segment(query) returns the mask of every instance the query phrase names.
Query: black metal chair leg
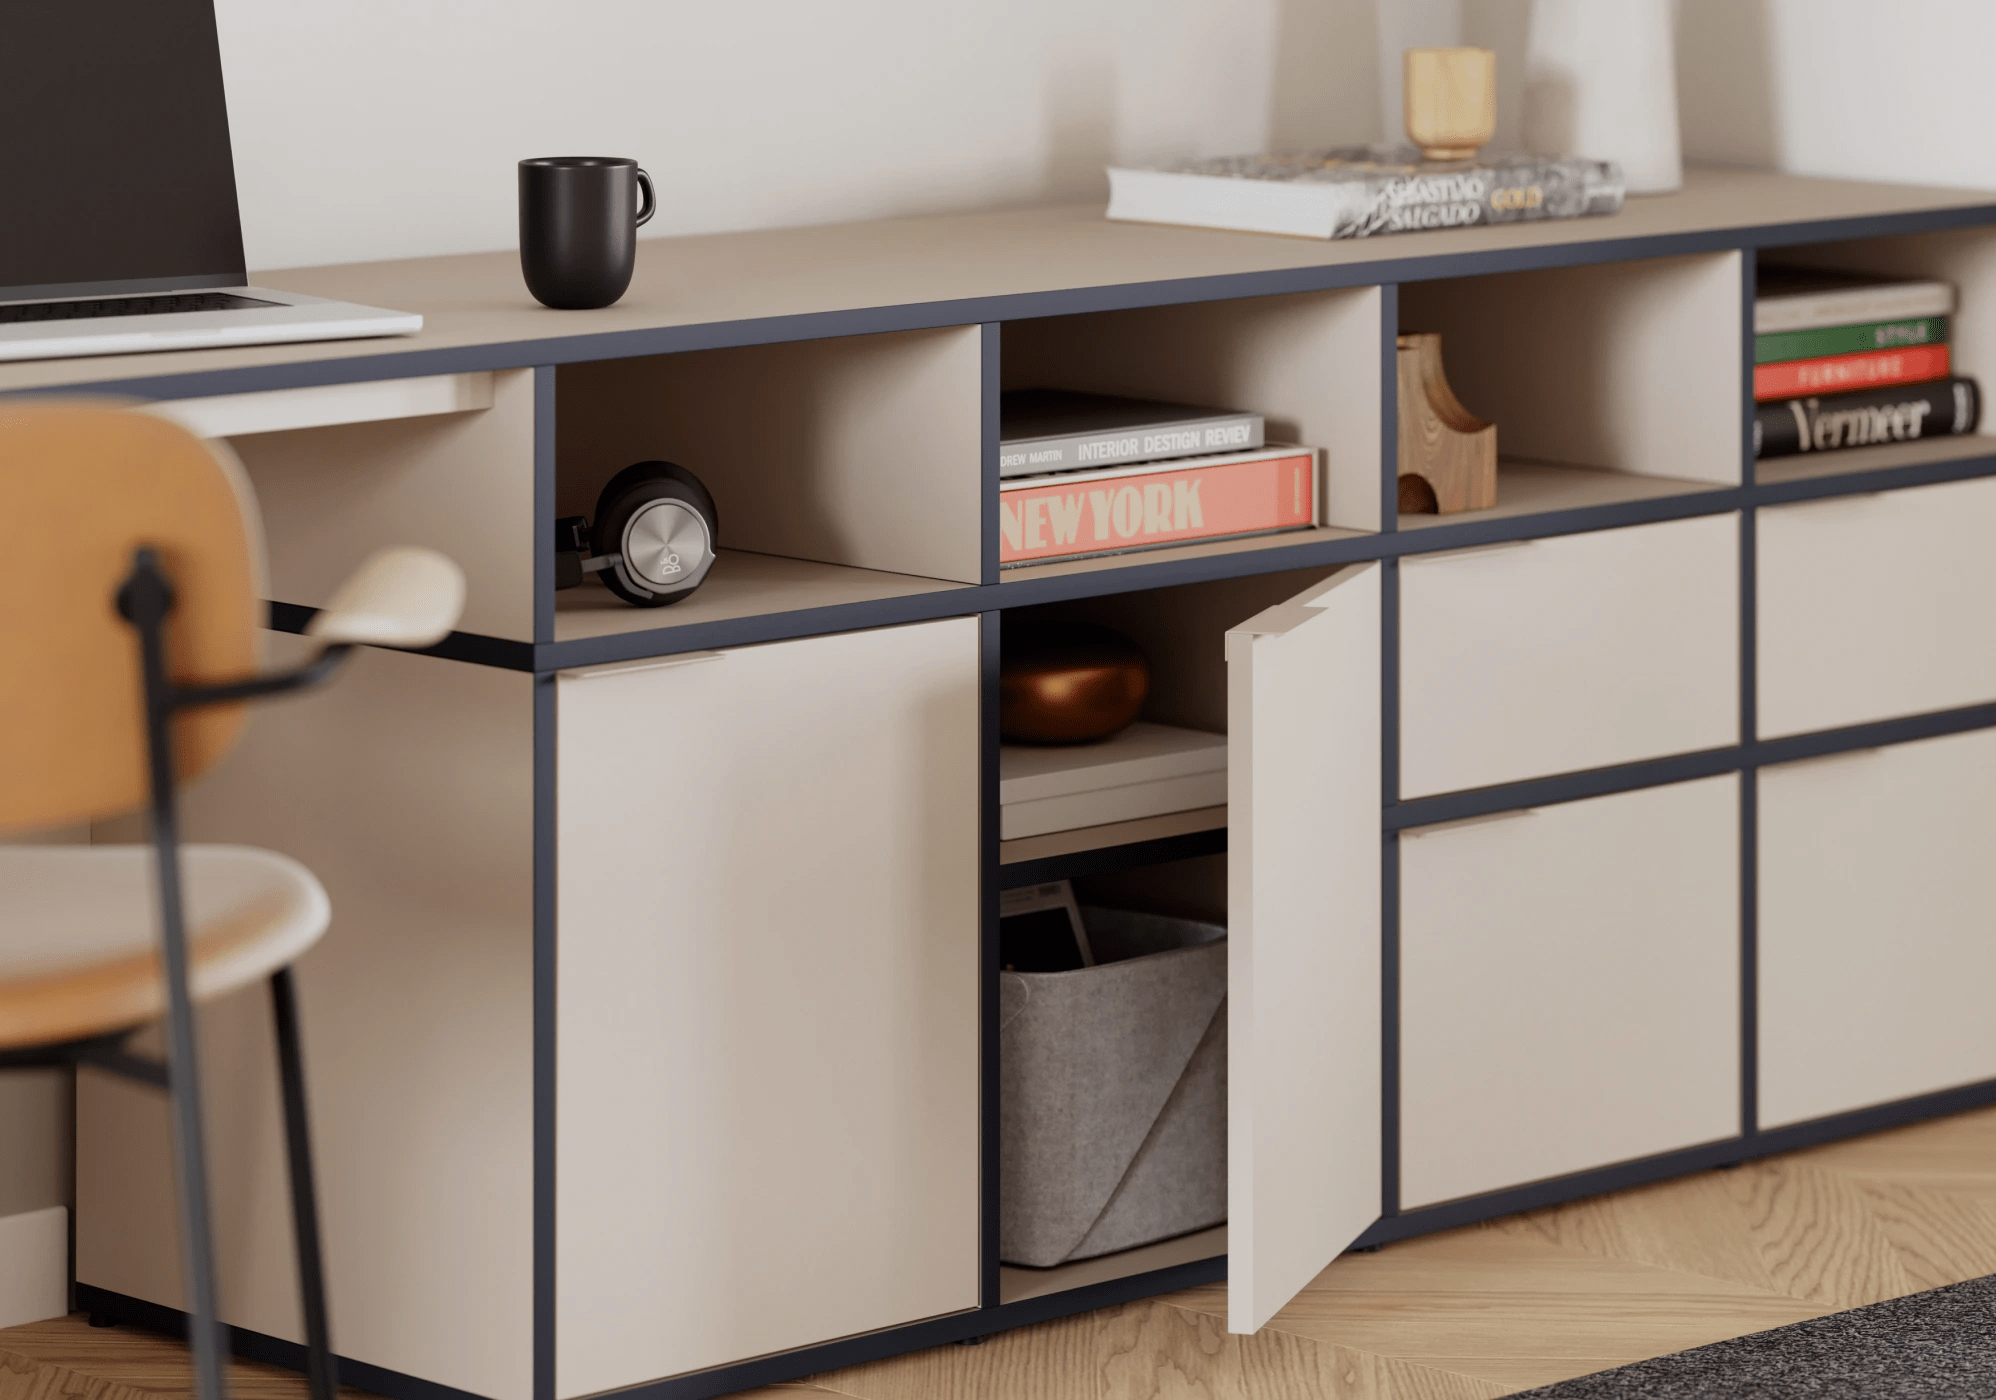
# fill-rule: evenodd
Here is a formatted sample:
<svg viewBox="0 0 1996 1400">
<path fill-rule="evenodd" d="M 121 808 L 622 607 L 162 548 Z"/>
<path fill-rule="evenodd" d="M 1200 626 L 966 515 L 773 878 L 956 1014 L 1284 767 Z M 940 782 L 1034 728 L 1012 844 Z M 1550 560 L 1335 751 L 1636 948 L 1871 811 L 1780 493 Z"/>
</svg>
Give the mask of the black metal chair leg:
<svg viewBox="0 0 1996 1400">
<path fill-rule="evenodd" d="M 291 970 L 285 967 L 271 976 L 270 987 L 280 1067 L 299 1282 L 308 1349 L 307 1373 L 312 1400 L 335 1400 L 338 1384 L 326 1307 L 322 1257 L 295 986 Z"/>
<path fill-rule="evenodd" d="M 167 1001 L 166 1023 L 174 1157 L 183 1236 L 183 1259 L 189 1317 L 189 1343 L 195 1359 L 197 1400 L 222 1400 L 222 1369 L 200 1081 L 190 983 L 169 725 L 172 692 L 164 664 L 164 622 L 173 597 L 152 550 L 139 550 L 132 575 L 118 597 L 119 608 L 139 631 L 147 729 L 152 841 L 155 849 L 163 970 Z"/>
</svg>

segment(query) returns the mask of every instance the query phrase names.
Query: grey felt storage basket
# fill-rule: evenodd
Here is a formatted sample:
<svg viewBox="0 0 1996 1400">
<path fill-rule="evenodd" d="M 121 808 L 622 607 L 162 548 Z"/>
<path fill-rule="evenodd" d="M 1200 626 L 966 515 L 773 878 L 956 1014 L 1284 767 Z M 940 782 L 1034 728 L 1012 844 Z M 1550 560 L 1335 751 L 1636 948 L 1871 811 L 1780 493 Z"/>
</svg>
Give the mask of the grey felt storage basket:
<svg viewBox="0 0 1996 1400">
<path fill-rule="evenodd" d="M 1000 1259 L 1008 1263 L 1044 1267 L 1097 1256 L 1220 1224 L 1226 1216 L 1226 929 L 1189 920 L 1089 907 L 1082 912 L 1097 966 L 1055 973 L 1002 972 L 1000 979 L 1001 1175 Z"/>
</svg>

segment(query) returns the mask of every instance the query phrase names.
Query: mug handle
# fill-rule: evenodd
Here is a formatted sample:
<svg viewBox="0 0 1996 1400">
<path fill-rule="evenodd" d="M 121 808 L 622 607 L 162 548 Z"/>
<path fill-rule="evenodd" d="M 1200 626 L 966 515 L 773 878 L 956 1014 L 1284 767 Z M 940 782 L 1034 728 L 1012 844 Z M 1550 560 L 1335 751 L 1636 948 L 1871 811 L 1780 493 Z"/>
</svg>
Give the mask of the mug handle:
<svg viewBox="0 0 1996 1400">
<path fill-rule="evenodd" d="M 652 182 L 647 172 L 641 167 L 636 170 L 636 179 L 642 191 L 642 203 L 635 220 L 635 225 L 640 227 L 647 223 L 655 214 L 656 204 Z"/>
</svg>

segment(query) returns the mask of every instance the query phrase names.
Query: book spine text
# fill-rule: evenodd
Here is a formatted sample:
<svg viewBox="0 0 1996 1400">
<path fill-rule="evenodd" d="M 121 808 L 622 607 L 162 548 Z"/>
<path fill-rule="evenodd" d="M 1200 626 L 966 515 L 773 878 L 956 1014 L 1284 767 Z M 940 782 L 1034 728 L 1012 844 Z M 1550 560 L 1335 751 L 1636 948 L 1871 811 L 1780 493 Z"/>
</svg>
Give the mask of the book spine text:
<svg viewBox="0 0 1996 1400">
<path fill-rule="evenodd" d="M 1946 317 L 1933 317 L 1880 321 L 1818 329 L 1758 335 L 1755 339 L 1755 364 L 1763 364 L 1917 346 L 1944 344 L 1948 338 Z"/>
<path fill-rule="evenodd" d="M 1067 484 L 1056 482 L 1004 491 L 1000 499 L 999 564 L 1003 567 L 1310 526 L 1316 520 L 1316 454 L 1308 449 L 1294 454 L 1166 471 L 1149 471 L 1123 479 L 1108 477 Z"/>
<path fill-rule="evenodd" d="M 1603 162 L 1568 160 L 1499 168 L 1372 177 L 1338 183 L 1348 198 L 1329 235 L 1334 239 L 1443 228 L 1604 215 L 1619 211 L 1623 200 L 1623 183 L 1619 167 Z"/>
<path fill-rule="evenodd" d="M 1950 369 L 1949 346 L 1931 345 L 1899 350 L 1884 350 L 1759 365 L 1754 370 L 1755 399 L 1761 401 L 1790 398 L 1813 393 L 1826 393 L 1919 382 L 1947 377 Z"/>
<path fill-rule="evenodd" d="M 1958 378 L 1906 388 L 1875 389 L 1833 396 L 1800 398 L 1759 405 L 1755 413 L 1754 436 L 1755 457 L 1764 458 L 1828 451 L 1973 432 L 1979 423 L 1980 395 L 1974 379 Z"/>
<path fill-rule="evenodd" d="M 1260 414 L 1243 414 L 1231 419 L 1215 420 L 1003 443 L 1000 447 L 1000 476 L 1009 477 L 1259 449 L 1264 444 L 1264 423 Z"/>
</svg>

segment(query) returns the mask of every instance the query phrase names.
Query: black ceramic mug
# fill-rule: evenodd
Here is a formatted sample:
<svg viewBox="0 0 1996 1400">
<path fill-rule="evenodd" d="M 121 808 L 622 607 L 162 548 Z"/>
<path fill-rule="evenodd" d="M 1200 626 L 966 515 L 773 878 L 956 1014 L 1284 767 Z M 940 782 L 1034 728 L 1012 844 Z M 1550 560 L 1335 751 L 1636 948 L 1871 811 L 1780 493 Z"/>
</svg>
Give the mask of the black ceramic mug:
<svg viewBox="0 0 1996 1400">
<path fill-rule="evenodd" d="M 634 273 L 635 230 L 653 217 L 656 197 L 648 174 L 628 158 L 556 157 L 519 161 L 520 251 L 523 275 L 532 295 L 548 306 L 561 309 L 593 309 L 611 305 L 623 295 Z"/>
</svg>

